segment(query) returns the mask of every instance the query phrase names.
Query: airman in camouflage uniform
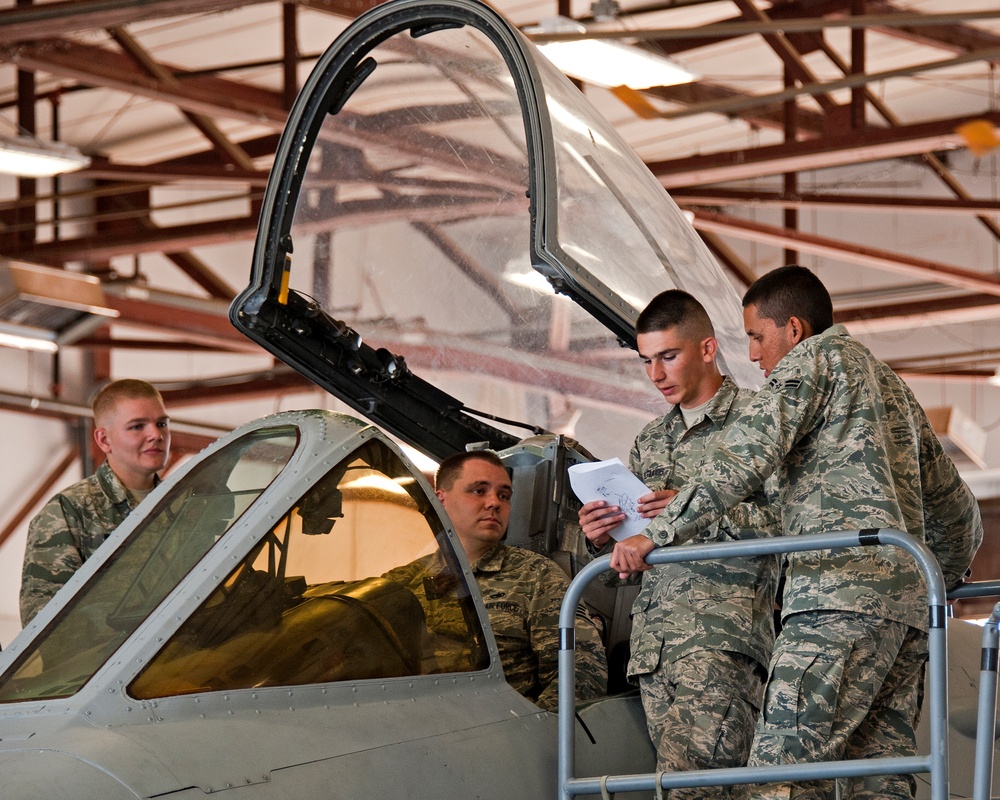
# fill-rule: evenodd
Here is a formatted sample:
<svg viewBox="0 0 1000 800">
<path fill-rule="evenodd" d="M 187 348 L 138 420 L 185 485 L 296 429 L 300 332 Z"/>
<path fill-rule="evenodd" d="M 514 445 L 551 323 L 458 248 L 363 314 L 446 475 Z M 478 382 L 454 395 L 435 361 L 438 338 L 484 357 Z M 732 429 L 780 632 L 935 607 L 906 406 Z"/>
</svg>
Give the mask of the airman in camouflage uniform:
<svg viewBox="0 0 1000 800">
<path fill-rule="evenodd" d="M 559 614 L 562 601 L 569 584 L 567 576 L 555 562 L 537 553 L 500 544 L 481 558 L 473 568 L 497 644 L 506 679 L 515 689 L 547 710 L 557 709 L 557 682 L 559 639 Z M 595 624 L 581 604 L 577 609 L 576 630 L 576 701 L 581 702 L 597 699 L 606 693 L 607 669 L 603 646 Z"/>
<path fill-rule="evenodd" d="M 961 582 L 983 537 L 977 501 L 943 450 L 909 387 L 840 326 L 832 326 L 832 305 L 823 284 L 801 267 L 786 267 L 763 276 L 744 297 L 744 315 L 752 357 L 770 379 L 736 421 L 702 469 L 698 481 L 688 485 L 646 529 L 655 545 L 687 542 L 774 472 L 779 486 L 785 535 L 889 527 L 903 530 L 926 542 L 937 558 L 949 587 Z M 913 755 L 923 666 L 926 659 L 927 593 L 915 560 L 905 551 L 887 546 L 789 554 L 782 608 L 783 626 L 772 656 L 763 712 L 749 763 L 772 765 L 795 762 Z M 850 780 L 845 796 L 865 798 L 910 797 L 915 789 L 910 776 L 885 776 Z M 757 786 L 752 796 L 771 798 L 826 798 L 831 782 Z M 613 557 L 613 566 L 626 573 L 640 568 L 647 546 L 630 538 Z"/>
<path fill-rule="evenodd" d="M 105 461 L 95 474 L 73 485 L 51 498 L 29 525 L 20 597 L 22 623 L 26 625 L 123 521 L 137 504 Z"/>
<path fill-rule="evenodd" d="M 551 559 L 520 548 L 498 545 L 472 566 L 494 634 L 507 683 L 548 711 L 557 708 L 558 620 L 562 598 L 568 585 L 566 575 Z M 407 586 L 419 600 L 424 610 L 429 639 L 425 646 L 425 672 L 467 671 L 476 667 L 469 626 L 456 592 L 460 585 L 454 574 L 436 552 L 427 557 L 390 571 L 384 577 Z M 603 646 L 594 623 L 581 604 L 577 612 L 576 690 L 578 703 L 602 697 L 606 692 L 607 670 Z"/>
<path fill-rule="evenodd" d="M 94 398 L 95 442 L 108 459 L 95 473 L 51 498 L 29 525 L 20 592 L 20 609 L 22 622 L 25 626 L 97 549 L 158 482 L 157 471 L 163 468 L 169 455 L 169 424 L 162 400 L 156 389 L 146 382 L 128 379 L 107 384 Z"/>
<path fill-rule="evenodd" d="M 436 479 L 438 496 L 447 511 L 476 578 L 494 634 L 507 683 L 546 710 L 556 710 L 560 607 L 570 580 L 555 562 L 539 554 L 501 544 L 510 517 L 511 482 L 498 456 L 486 450 L 452 455 L 441 462 Z M 598 630 L 582 605 L 577 610 L 576 641 L 576 702 L 593 700 L 606 694 L 607 670 L 605 654 Z"/>
<path fill-rule="evenodd" d="M 639 684 L 659 770 L 675 771 L 744 766 L 762 699 L 764 679 L 774 637 L 773 612 L 779 561 L 773 556 L 657 565 L 642 576 L 642 589 L 634 602 L 628 675 Z M 721 375 L 715 363 L 715 341 L 711 323 L 702 306 L 690 294 L 672 289 L 655 297 L 637 320 L 638 348 L 651 380 L 675 408 L 640 431 L 630 454 L 630 468 L 657 495 L 671 495 L 688 484 L 736 417 L 754 395 Z M 777 535 L 778 519 L 760 490 L 694 539 L 699 543 Z M 582 528 L 597 545 L 602 540 L 600 519 L 618 525 L 617 507 L 586 503 L 579 514 Z M 690 788 L 669 790 L 672 800 L 728 797 L 727 788 Z M 654 516 L 666 504 L 647 501 L 645 516 Z"/>
</svg>

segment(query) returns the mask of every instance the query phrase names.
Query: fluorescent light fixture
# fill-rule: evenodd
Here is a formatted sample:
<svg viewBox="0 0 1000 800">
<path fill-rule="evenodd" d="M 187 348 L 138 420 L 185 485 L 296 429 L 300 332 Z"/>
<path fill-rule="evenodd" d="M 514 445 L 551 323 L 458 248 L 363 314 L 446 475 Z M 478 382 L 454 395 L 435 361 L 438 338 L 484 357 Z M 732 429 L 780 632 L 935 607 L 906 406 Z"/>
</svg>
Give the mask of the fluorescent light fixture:
<svg viewBox="0 0 1000 800">
<path fill-rule="evenodd" d="M 21 177 L 46 177 L 78 170 L 90 165 L 91 159 L 83 154 L 77 149 L 59 142 L 43 142 L 35 138 L 26 136 L 10 137 L 0 136 L 0 173 L 15 175 Z"/>
<path fill-rule="evenodd" d="M 107 306 L 102 285 L 97 277 L 38 265 L 0 259 L 0 346 L 55 352 L 60 345 L 72 343 L 119 315 L 118 311 Z"/>
<path fill-rule="evenodd" d="M 652 52 L 617 42 L 598 39 L 581 39 L 572 41 L 544 42 L 537 45 L 547 58 L 564 73 L 591 84 L 610 88 L 624 85 L 634 89 L 643 89 L 655 86 L 667 86 L 691 82 L 700 76 L 669 59 Z M 564 16 L 541 21 L 540 27 L 525 29 L 527 34 L 576 33 L 587 33 L 584 26 Z"/>
<path fill-rule="evenodd" d="M 0 330 L 0 347 L 7 347 L 24 350 L 28 350 L 55 353 L 59 349 L 58 345 L 54 340 L 50 339 L 11 333 Z"/>
</svg>

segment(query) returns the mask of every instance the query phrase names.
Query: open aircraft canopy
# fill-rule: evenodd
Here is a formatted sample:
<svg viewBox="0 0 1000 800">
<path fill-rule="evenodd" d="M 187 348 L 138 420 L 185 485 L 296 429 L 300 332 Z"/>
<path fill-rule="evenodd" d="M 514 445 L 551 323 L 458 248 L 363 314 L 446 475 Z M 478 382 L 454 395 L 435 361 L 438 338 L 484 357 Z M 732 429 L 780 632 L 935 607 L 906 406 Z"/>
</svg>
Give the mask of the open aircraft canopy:
<svg viewBox="0 0 1000 800">
<path fill-rule="evenodd" d="M 518 437 L 471 415 L 462 402 L 418 376 L 418 371 L 478 372 L 516 383 L 621 402 L 626 395 L 640 408 L 660 407 L 629 358 L 596 367 L 573 359 L 574 350 L 603 341 L 634 347 L 634 318 L 651 297 L 667 288 L 685 288 L 704 302 L 717 328 L 724 370 L 746 386 L 758 381 L 759 372 L 747 359 L 736 293 L 690 224 L 638 158 L 576 88 L 513 27 L 486 6 L 467 0 L 387 4 L 361 17 L 326 52 L 299 96 L 280 144 L 262 210 L 250 285 L 234 302 L 229 316 L 237 327 L 293 367 L 405 441 L 437 458 L 483 440 L 499 450 L 517 443 Z"/>
</svg>

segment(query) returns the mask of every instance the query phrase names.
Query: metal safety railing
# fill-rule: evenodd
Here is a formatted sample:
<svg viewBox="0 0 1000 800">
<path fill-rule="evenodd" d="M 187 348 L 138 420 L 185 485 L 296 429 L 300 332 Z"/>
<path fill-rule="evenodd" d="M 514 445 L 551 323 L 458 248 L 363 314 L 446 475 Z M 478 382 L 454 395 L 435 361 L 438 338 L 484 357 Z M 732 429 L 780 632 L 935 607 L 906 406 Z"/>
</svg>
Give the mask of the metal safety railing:
<svg viewBox="0 0 1000 800">
<path fill-rule="evenodd" d="M 997 737 L 996 726 L 996 707 L 998 676 L 998 642 L 1000 638 L 1000 602 L 992 610 L 990 615 L 983 625 L 983 630 L 977 716 L 973 793 L 974 800 L 989 800 L 992 796 L 992 784 L 994 757 L 994 744 Z M 1000 596 L 1000 581 L 968 582 L 947 593 L 950 600 Z"/>
<path fill-rule="evenodd" d="M 576 796 L 665 789 L 795 781 L 807 781 L 880 775 L 930 773 L 931 800 L 949 799 L 948 770 L 947 598 L 941 569 L 928 547 L 908 534 L 888 528 L 859 531 L 656 548 L 646 557 L 647 564 L 658 564 L 766 555 L 861 546 L 892 545 L 908 551 L 916 560 L 926 579 L 929 605 L 927 714 L 930 727 L 930 751 L 928 755 L 675 772 L 661 772 L 581 778 L 575 776 L 575 611 L 587 584 L 610 567 L 610 556 L 603 556 L 586 565 L 572 581 L 561 606 L 558 676 L 558 781 L 561 800 L 568 800 Z M 995 722 L 981 720 L 977 740 L 977 788 L 980 766 L 979 741 L 987 738 L 990 763 L 985 779 L 988 785 L 992 770 L 992 736 L 981 735 L 994 729 Z M 988 706 L 995 720 L 997 652 L 997 623 L 992 627 L 992 694 Z M 991 682 L 980 680 L 980 713 L 983 708 L 984 685 Z M 987 800 L 990 791 L 987 784 L 984 795 L 975 794 L 976 800 Z M 984 667 L 986 662 L 987 630 L 984 634 Z M 970 592 L 961 596 L 982 596 Z"/>
</svg>

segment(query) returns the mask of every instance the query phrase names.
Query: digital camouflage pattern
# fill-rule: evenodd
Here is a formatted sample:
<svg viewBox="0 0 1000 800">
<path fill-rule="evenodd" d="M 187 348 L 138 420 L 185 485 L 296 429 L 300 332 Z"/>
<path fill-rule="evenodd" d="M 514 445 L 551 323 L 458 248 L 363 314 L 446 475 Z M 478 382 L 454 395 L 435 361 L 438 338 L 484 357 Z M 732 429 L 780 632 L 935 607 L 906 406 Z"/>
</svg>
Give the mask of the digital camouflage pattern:
<svg viewBox="0 0 1000 800">
<path fill-rule="evenodd" d="M 915 732 L 918 720 L 928 634 L 897 622 L 845 612 L 809 612 L 792 616 L 774 651 L 761 723 L 754 740 L 750 765 L 777 765 L 805 761 L 882 758 L 916 753 Z M 910 799 L 916 787 L 911 775 L 852 778 L 842 782 L 842 794 L 855 800 L 879 800 L 886 798 Z M 825 800 L 832 795 L 833 781 L 751 787 L 752 799 L 793 797 L 802 800 Z"/>
<path fill-rule="evenodd" d="M 546 710 L 556 711 L 558 698 L 559 611 L 570 580 L 555 562 L 539 554 L 519 548 L 498 544 L 472 567 L 493 630 L 506 680 L 514 689 Z M 437 596 L 442 586 L 455 583 L 436 555 L 391 571 L 385 577 L 402 582 L 409 586 L 424 606 L 428 627 L 439 636 L 435 648 L 439 661 L 444 665 L 451 663 L 458 669 L 469 670 L 469 660 L 457 643 L 468 629 L 457 600 Z M 607 669 L 604 649 L 596 626 L 581 604 L 576 611 L 576 701 L 585 702 L 606 695 Z"/>
<path fill-rule="evenodd" d="M 785 535 L 890 527 L 900 529 L 926 542 L 938 560 L 949 588 L 962 580 L 981 541 L 982 525 L 976 500 L 941 447 L 916 399 L 902 380 L 838 325 L 798 343 L 778 364 L 767 383 L 742 412 L 694 481 L 646 529 L 657 545 L 686 542 L 774 473 L 777 479 Z M 782 609 L 785 625 L 776 644 L 776 653 L 795 651 L 814 637 L 822 649 L 835 648 L 824 620 L 845 616 L 926 631 L 928 625 L 927 594 L 917 563 L 903 550 L 885 546 L 789 554 Z M 912 732 L 894 710 L 914 700 L 911 686 L 897 675 L 926 659 L 926 639 L 898 652 L 894 660 L 877 662 L 847 680 L 882 688 L 886 694 L 860 720 L 832 686 L 835 670 L 820 675 L 808 686 L 800 685 L 804 675 L 772 667 L 765 695 L 771 711 L 780 706 L 773 699 L 807 694 L 828 696 L 835 707 L 830 717 L 797 716 L 792 738 L 824 744 L 825 758 L 838 758 L 862 748 L 873 730 L 896 730 L 885 742 L 884 754 L 910 755 Z M 773 798 L 799 797 L 795 786 L 771 785 L 757 796 Z M 896 778 L 871 778 L 867 789 L 875 795 L 893 792 Z M 751 761 L 768 759 L 768 743 L 763 737 L 753 744 Z M 831 720 L 841 735 L 831 740 Z M 796 616 L 821 611 L 802 620 Z"/>
<path fill-rule="evenodd" d="M 470 629 L 470 618 L 465 609 L 469 606 L 468 589 L 456 575 L 456 571 L 444 561 L 439 551 L 410 563 L 393 569 L 381 576 L 404 586 L 412 592 L 422 606 L 427 633 L 423 646 L 422 674 L 469 671 L 483 668 L 485 664 L 481 654 L 479 625 Z"/>
<path fill-rule="evenodd" d="M 674 771 L 745 765 L 761 700 L 764 673 L 774 639 L 773 614 L 779 559 L 770 556 L 658 565 L 643 573 L 640 592 L 634 603 L 628 674 L 639 681 L 650 736 L 657 751 L 657 769 Z M 739 388 L 727 377 L 706 408 L 704 418 L 688 429 L 678 407 L 646 426 L 637 437 L 630 456 L 630 468 L 651 490 L 680 489 L 697 477 L 704 461 L 753 393 Z M 775 535 L 779 532 L 778 519 L 761 490 L 693 539 L 697 543 L 727 541 Z M 676 800 L 728 795 L 715 787 L 674 790 L 668 794 Z"/>
<path fill-rule="evenodd" d="M 20 609 L 22 624 L 26 625 L 123 521 L 137 504 L 106 461 L 95 473 L 52 497 L 30 523 L 27 537 L 20 594 Z"/>
<path fill-rule="evenodd" d="M 766 477 L 776 473 L 785 535 L 890 527 L 903 530 L 926 542 L 939 562 L 949 588 L 962 580 L 982 539 L 982 522 L 975 498 L 944 451 L 913 394 L 901 379 L 838 325 L 801 342 L 781 360 L 760 392 L 744 407 L 713 454 L 705 462 L 697 482 L 690 483 L 646 529 L 658 545 L 688 541 L 738 501 L 759 488 Z M 916 561 L 901 549 L 884 547 L 789 554 L 782 616 L 818 609 L 854 611 L 928 629 L 927 595 Z"/>
<path fill-rule="evenodd" d="M 673 772 L 744 766 L 747 760 L 758 715 L 763 684 L 763 672 L 754 660 L 744 655 L 719 651 L 704 650 L 692 652 L 670 663 L 664 663 L 655 673 L 639 676 L 640 690 L 650 735 L 657 752 L 657 770 Z M 670 800 L 721 800 L 732 795 L 730 787 L 679 787 L 663 793 Z"/>
<path fill-rule="evenodd" d="M 773 614 L 779 559 L 768 556 L 658 565 L 642 574 L 642 587 L 634 603 L 629 676 L 654 672 L 662 661 L 671 661 L 698 650 L 723 650 L 746 655 L 766 668 L 774 639 Z M 681 489 L 698 477 L 703 464 L 730 425 L 752 398 L 753 392 L 740 389 L 727 377 L 707 408 L 705 418 L 688 430 L 678 407 L 648 425 L 637 436 L 630 457 L 630 469 L 652 490 Z M 729 541 L 777 535 L 780 529 L 776 514 L 761 489 L 734 506 L 727 515 L 691 539 L 696 543 Z"/>
</svg>

